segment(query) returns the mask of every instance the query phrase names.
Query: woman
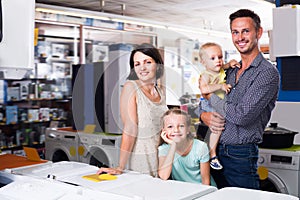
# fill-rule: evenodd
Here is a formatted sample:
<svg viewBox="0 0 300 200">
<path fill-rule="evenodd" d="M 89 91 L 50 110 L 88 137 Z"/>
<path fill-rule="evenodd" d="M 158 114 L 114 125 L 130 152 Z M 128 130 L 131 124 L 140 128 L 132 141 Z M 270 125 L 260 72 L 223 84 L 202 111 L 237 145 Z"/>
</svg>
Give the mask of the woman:
<svg viewBox="0 0 300 200">
<path fill-rule="evenodd" d="M 111 174 L 121 174 L 128 163 L 128 169 L 131 170 L 147 174 L 156 177 L 158 164 L 157 151 L 160 134 L 160 118 L 167 109 L 163 92 L 157 85 L 157 79 L 162 77 L 164 70 L 163 61 L 158 50 L 153 46 L 149 44 L 142 44 L 132 51 L 130 57 L 130 65 L 131 71 L 124 86 L 121 94 L 120 105 L 121 116 L 123 123 L 123 130 L 119 164 L 118 168 L 100 168 L 97 173 L 99 174 L 105 172 Z"/>
</svg>

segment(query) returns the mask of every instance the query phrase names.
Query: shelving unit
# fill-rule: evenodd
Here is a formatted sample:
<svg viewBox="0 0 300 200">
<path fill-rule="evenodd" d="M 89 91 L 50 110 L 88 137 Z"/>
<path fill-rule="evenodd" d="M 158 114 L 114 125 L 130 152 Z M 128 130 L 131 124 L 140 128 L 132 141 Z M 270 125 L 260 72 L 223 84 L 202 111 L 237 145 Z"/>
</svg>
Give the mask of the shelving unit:
<svg viewBox="0 0 300 200">
<path fill-rule="evenodd" d="M 5 121 L 0 119 L 0 149 L 10 151 L 22 149 L 22 145 L 36 146 L 43 145 L 43 133 L 45 127 L 49 127 L 53 121 L 57 123 L 59 127 L 73 125 L 72 104 L 72 71 L 73 65 L 97 63 L 110 63 L 117 58 L 109 57 L 110 51 L 115 51 L 112 48 L 128 44 L 133 46 L 137 44 L 146 43 L 157 44 L 157 37 L 155 34 L 138 31 L 124 31 L 122 26 L 118 23 L 112 24 L 96 20 L 92 20 L 93 24 L 70 22 L 71 18 L 58 17 L 51 19 L 39 17 L 41 13 L 36 13 L 35 28 L 36 28 L 35 65 L 35 69 L 27 74 L 25 79 L 19 80 L 6 80 L 6 88 L 11 87 L 11 92 L 20 93 L 16 96 L 12 95 L 0 105 L 4 116 L 1 118 L 5 119 L 5 111 L 7 106 L 16 106 L 18 109 L 18 118 L 14 121 Z M 86 113 L 83 117 L 83 121 L 89 117 L 90 113 Z M 42 108 L 47 114 L 43 116 Z M 19 110 L 25 110 L 23 114 Z M 89 21 L 92 19 L 81 19 Z M 28 112 L 28 110 L 33 110 L 33 112 Z M 127 62 L 123 67 L 127 66 Z M 38 135 L 42 137 L 35 136 Z"/>
<path fill-rule="evenodd" d="M 72 64 L 78 63 L 79 26 L 72 24 L 54 24 L 50 22 L 36 20 L 35 25 L 38 31 L 37 44 L 35 47 L 35 58 L 36 62 L 35 69 L 28 73 L 24 79 L 18 80 L 6 80 L 3 89 L 6 94 L 6 99 L 0 104 L 2 119 L 0 117 L 0 151 L 11 153 L 22 153 L 22 146 L 32 146 L 39 149 L 43 155 L 45 129 L 54 124 L 59 127 L 72 126 L 71 91 Z M 8 109 L 12 109 L 12 114 L 13 119 L 8 119 L 9 116 Z"/>
<path fill-rule="evenodd" d="M 31 146 L 39 149 L 42 156 L 45 138 L 45 132 L 46 128 L 54 124 L 59 127 L 71 126 L 72 124 L 71 98 L 59 99 L 55 99 L 51 98 L 47 99 L 41 98 L 36 98 L 34 99 L 27 99 L 15 101 L 10 101 L 5 104 L 1 104 L 4 117 L 4 120 L 0 124 L 0 131 L 1 129 L 0 138 L 0 150 L 5 152 L 17 154 L 21 152 L 22 146 Z M 7 122 L 7 107 L 11 107 L 9 106 L 14 106 L 17 110 L 17 116 L 16 121 Z"/>
</svg>

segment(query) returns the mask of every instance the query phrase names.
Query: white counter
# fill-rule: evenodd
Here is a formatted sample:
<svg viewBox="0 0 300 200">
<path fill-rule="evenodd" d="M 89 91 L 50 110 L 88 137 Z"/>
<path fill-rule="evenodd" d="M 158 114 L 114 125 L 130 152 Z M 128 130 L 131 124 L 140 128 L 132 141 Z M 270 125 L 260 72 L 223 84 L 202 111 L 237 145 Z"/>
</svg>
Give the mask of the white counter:
<svg viewBox="0 0 300 200">
<path fill-rule="evenodd" d="M 217 188 L 200 184 L 196 184 L 170 180 L 166 181 L 143 174 L 135 172 L 129 171 L 117 176 L 117 180 L 95 182 L 81 178 L 85 175 L 95 174 L 98 169 L 97 167 L 83 163 L 62 161 L 57 163 L 49 163 L 41 165 L 36 165 L 28 167 L 18 168 L 4 171 L 0 171 L 0 181 L 6 179 L 11 179 L 12 183 L 0 188 L 0 199 L 3 200 L 64 200 L 90 200 L 94 199 L 117 200 L 173 200 L 186 199 L 213 200 L 217 199 L 228 200 L 274 200 L 298 200 L 299 198 L 292 196 L 283 194 L 254 190 L 230 187 L 217 190 Z"/>
<path fill-rule="evenodd" d="M 32 196 L 31 200 L 38 199 L 48 200 L 61 199 L 88 199 L 84 195 L 88 193 L 97 193 L 104 198 L 100 199 L 117 199 L 154 200 L 162 199 L 166 200 L 187 199 L 191 199 L 198 198 L 211 192 L 215 192 L 217 188 L 200 184 L 187 183 L 176 181 L 165 181 L 158 178 L 154 178 L 148 175 L 138 173 L 129 171 L 117 176 L 117 180 L 95 182 L 81 178 L 85 175 L 95 174 L 98 168 L 84 163 L 70 162 L 64 162 L 53 163 L 42 165 L 23 168 L 13 169 L 11 171 L 17 174 L 22 174 L 22 177 L 28 177 L 28 180 L 21 180 L 17 179 L 12 183 L 4 187 L 0 188 L 0 195 L 5 195 L 15 199 L 25 200 L 28 197 Z M 66 182 L 72 184 L 66 184 L 61 182 Z M 80 186 L 82 187 L 73 186 L 74 184 Z M 55 176 L 55 180 L 51 178 Z M 32 187 L 32 190 L 27 189 Z M 19 177 L 21 175 L 14 175 Z"/>
<path fill-rule="evenodd" d="M 202 200 L 251 200 L 300 200 L 297 197 L 289 195 L 278 193 L 268 192 L 264 191 L 247 189 L 242 188 L 230 187 L 226 187 L 228 188 L 223 188 L 215 192 L 206 195 L 197 199 Z"/>
</svg>

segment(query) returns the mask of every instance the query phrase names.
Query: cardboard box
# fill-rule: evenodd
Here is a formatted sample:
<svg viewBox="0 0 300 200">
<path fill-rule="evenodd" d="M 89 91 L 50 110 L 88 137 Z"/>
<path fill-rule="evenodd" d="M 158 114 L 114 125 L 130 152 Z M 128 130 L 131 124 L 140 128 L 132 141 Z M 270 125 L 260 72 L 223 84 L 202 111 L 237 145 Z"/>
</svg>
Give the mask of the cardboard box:
<svg viewBox="0 0 300 200">
<path fill-rule="evenodd" d="M 20 99 L 20 87 L 18 86 L 14 86 L 16 87 L 8 87 L 7 90 L 7 101 L 19 101 Z"/>
<path fill-rule="evenodd" d="M 50 108 L 40 108 L 39 111 L 39 120 L 48 121 L 50 120 Z"/>
<path fill-rule="evenodd" d="M 39 109 L 28 109 L 28 121 L 31 122 L 35 121 L 39 121 Z"/>
<path fill-rule="evenodd" d="M 16 106 L 6 106 L 6 124 L 14 124 L 18 122 L 18 107 Z"/>
<path fill-rule="evenodd" d="M 28 120 L 28 109 L 26 108 L 19 108 L 19 120 L 20 122 L 24 122 Z"/>
</svg>

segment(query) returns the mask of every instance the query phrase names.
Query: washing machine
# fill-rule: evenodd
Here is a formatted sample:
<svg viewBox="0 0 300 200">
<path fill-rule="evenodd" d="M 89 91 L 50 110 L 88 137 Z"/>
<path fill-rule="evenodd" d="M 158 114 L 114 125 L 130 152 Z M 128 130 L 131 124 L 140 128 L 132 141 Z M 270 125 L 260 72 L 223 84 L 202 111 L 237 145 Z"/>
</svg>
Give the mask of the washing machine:
<svg viewBox="0 0 300 200">
<path fill-rule="evenodd" d="M 78 149 L 79 161 L 85 163 L 99 167 L 114 167 L 118 166 L 119 162 L 120 148 L 122 135 L 118 134 L 112 134 L 100 133 L 94 134 L 90 133 L 78 132 L 79 136 L 79 145 Z"/>
<path fill-rule="evenodd" d="M 65 161 L 77 161 L 79 160 L 77 151 L 79 143 L 79 137 L 77 131 L 73 130 L 72 127 L 67 127 L 65 128 L 48 128 L 46 129 L 45 138 L 45 158 L 54 162 Z"/>
<path fill-rule="evenodd" d="M 300 198 L 300 146 L 295 148 L 295 146 L 292 148 L 283 150 L 271 149 L 266 149 L 260 148 L 259 153 L 258 166 L 262 167 L 266 170 L 267 174 L 267 178 L 261 181 L 261 189 L 267 191 L 282 193 L 289 194 Z"/>
</svg>

